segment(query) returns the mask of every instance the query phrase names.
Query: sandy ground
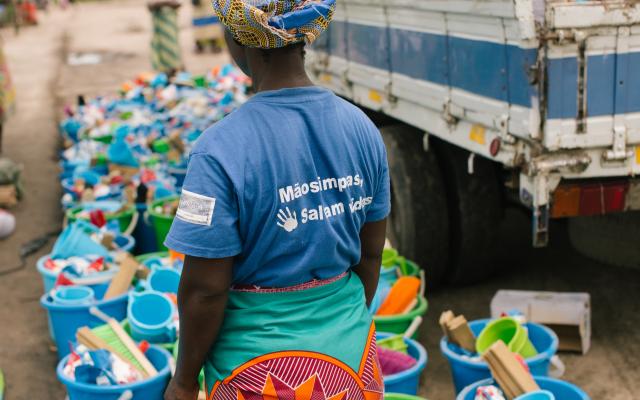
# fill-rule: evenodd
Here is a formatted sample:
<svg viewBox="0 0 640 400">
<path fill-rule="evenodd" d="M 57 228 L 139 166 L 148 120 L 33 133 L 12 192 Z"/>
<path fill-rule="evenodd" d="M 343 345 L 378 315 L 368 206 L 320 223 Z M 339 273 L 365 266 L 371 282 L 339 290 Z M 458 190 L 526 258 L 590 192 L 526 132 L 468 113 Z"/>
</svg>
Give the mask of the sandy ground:
<svg viewBox="0 0 640 400">
<path fill-rule="evenodd" d="M 10 30 L 2 32 L 18 95 L 18 110 L 5 128 L 5 153 L 23 165 L 27 197 L 14 211 L 18 220 L 17 233 L 0 243 L 0 269 L 18 264 L 17 250 L 22 242 L 59 228 L 62 220 L 56 156 L 59 145 L 56 125 L 63 105 L 81 94 L 89 96 L 113 92 L 124 81 L 149 68 L 149 35 L 150 19 L 142 0 L 116 2 L 82 3 L 66 11 L 54 10 L 42 16 L 40 26 L 24 29 L 16 38 Z M 530 247 L 529 222 L 525 214 L 512 210 L 503 227 L 503 253 L 494 261 L 504 267 L 505 272 L 488 283 L 430 293 L 428 317 L 422 331 L 422 340 L 429 352 L 429 363 L 423 377 L 422 394 L 433 400 L 454 399 L 453 388 L 448 367 L 439 350 L 440 331 L 436 322 L 440 311 L 450 308 L 472 319 L 488 316 L 490 298 L 499 288 L 590 292 L 593 304 L 593 347 L 586 356 L 561 354 L 567 366 L 566 379 L 580 385 L 595 399 L 630 400 L 635 398 L 633 384 L 640 381 L 640 331 L 635 324 L 639 322 L 640 308 L 638 297 L 640 286 L 640 271 L 620 269 L 592 262 L 571 251 L 561 226 L 554 226 L 554 243 L 547 249 L 535 250 Z M 0 366 L 5 372 L 7 384 L 6 400 L 62 400 L 66 393 L 55 377 L 56 356 L 50 348 L 45 315 L 38 300 L 42 292 L 41 282 L 35 268 L 35 259 L 49 250 L 50 245 L 28 260 L 26 268 L 18 273 L 0 277 L 0 322 Z M 225 56 L 195 55 L 189 25 L 189 12 L 187 4 L 181 14 L 183 50 L 186 65 L 191 71 L 201 72 L 226 60 Z M 69 53 L 100 53 L 104 61 L 96 65 L 70 66 L 66 62 Z"/>
</svg>

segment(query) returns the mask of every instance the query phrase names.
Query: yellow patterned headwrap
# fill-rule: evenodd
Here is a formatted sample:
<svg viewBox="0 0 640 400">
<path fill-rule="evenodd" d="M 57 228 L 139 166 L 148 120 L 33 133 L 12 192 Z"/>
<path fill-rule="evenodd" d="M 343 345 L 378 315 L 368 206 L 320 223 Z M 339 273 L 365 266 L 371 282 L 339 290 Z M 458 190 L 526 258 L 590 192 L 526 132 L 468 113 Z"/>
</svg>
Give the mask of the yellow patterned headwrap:
<svg viewBox="0 0 640 400">
<path fill-rule="evenodd" d="M 278 48 L 304 41 L 311 43 L 327 28 L 333 16 L 336 0 L 213 0 L 213 7 L 216 14 L 238 42 L 245 46 L 255 48 Z"/>
</svg>

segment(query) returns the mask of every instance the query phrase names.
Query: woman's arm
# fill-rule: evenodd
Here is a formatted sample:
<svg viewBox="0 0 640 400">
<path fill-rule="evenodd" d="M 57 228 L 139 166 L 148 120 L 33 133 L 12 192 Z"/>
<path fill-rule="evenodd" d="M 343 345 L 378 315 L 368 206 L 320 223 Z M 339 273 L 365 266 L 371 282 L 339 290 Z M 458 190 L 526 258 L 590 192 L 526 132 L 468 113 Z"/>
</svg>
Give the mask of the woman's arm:
<svg viewBox="0 0 640 400">
<path fill-rule="evenodd" d="M 210 349 L 216 339 L 223 320 L 229 289 L 232 279 L 233 258 L 215 259 L 207 259 L 186 256 L 178 293 L 178 304 L 180 319 L 180 331 L 179 352 L 175 375 L 165 393 L 165 400 L 195 400 L 198 393 L 198 376 Z"/>
<path fill-rule="evenodd" d="M 376 222 L 366 223 L 360 231 L 361 251 L 361 256 L 360 263 L 353 268 L 360 278 L 364 285 L 367 304 L 369 307 L 376 293 L 378 284 L 381 265 L 382 253 L 385 241 L 386 225 L 386 219 Z"/>
</svg>

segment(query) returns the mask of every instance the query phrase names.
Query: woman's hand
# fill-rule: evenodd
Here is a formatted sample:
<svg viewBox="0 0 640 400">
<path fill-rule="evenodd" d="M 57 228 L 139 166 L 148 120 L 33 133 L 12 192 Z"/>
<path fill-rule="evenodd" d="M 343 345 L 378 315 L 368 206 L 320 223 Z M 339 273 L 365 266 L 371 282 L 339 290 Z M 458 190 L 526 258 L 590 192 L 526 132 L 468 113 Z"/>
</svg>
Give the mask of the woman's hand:
<svg viewBox="0 0 640 400">
<path fill-rule="evenodd" d="M 164 394 L 164 400 L 197 400 L 199 392 L 199 385 L 197 381 L 191 385 L 186 385 L 179 383 L 174 377 L 170 382 Z"/>
</svg>

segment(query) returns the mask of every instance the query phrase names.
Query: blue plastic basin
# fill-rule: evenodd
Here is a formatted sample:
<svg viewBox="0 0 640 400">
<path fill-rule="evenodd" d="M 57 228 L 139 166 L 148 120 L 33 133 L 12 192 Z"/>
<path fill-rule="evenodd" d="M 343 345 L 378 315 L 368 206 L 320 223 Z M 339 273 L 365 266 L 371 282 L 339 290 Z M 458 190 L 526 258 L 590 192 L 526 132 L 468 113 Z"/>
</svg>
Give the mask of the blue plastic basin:
<svg viewBox="0 0 640 400">
<path fill-rule="evenodd" d="M 414 340 L 404 338 L 405 342 L 408 346 L 407 351 L 410 356 L 417 360 L 416 365 L 405 371 L 384 377 L 385 393 L 398 393 L 410 395 L 417 395 L 419 387 L 419 382 L 421 373 L 426 366 L 428 359 L 427 353 L 424 347 Z M 377 339 L 379 340 L 395 335 L 393 334 L 377 332 Z"/>
<path fill-rule="evenodd" d="M 57 368 L 57 374 L 58 378 L 66 387 L 69 400 L 117 400 L 121 398 L 125 392 L 130 391 L 132 396 L 125 398 L 140 399 L 159 400 L 163 398 L 163 394 L 170 378 L 170 361 L 171 355 L 166 350 L 152 345 L 146 352 L 146 356 L 158 372 L 157 376 L 134 383 L 125 385 L 112 385 L 102 386 L 83 383 L 79 383 L 69 378 L 63 372 L 68 357 L 66 357 L 59 362 Z"/>
<path fill-rule="evenodd" d="M 590 398 L 583 390 L 572 384 L 567 382 L 552 378 L 544 377 L 534 377 L 535 380 L 542 390 L 546 390 L 554 394 L 557 400 L 590 400 Z M 494 379 L 486 379 L 472 384 L 463 389 L 456 398 L 456 400 L 474 400 L 477 387 L 495 384 Z"/>
<path fill-rule="evenodd" d="M 463 356 L 460 352 L 456 351 L 456 346 L 452 345 L 443 337 L 440 342 L 441 352 L 449 362 L 453 378 L 455 388 L 457 393 L 467 386 L 481 380 L 491 378 L 491 374 L 488 365 L 483 361 L 473 361 Z M 530 369 L 531 373 L 535 376 L 548 376 L 550 361 L 555 354 L 558 347 L 558 339 L 554 332 L 548 328 L 542 325 L 533 323 L 527 323 L 529 338 L 539 354 L 525 360 Z M 485 319 L 470 322 L 469 325 L 476 338 L 490 320 Z"/>
</svg>

